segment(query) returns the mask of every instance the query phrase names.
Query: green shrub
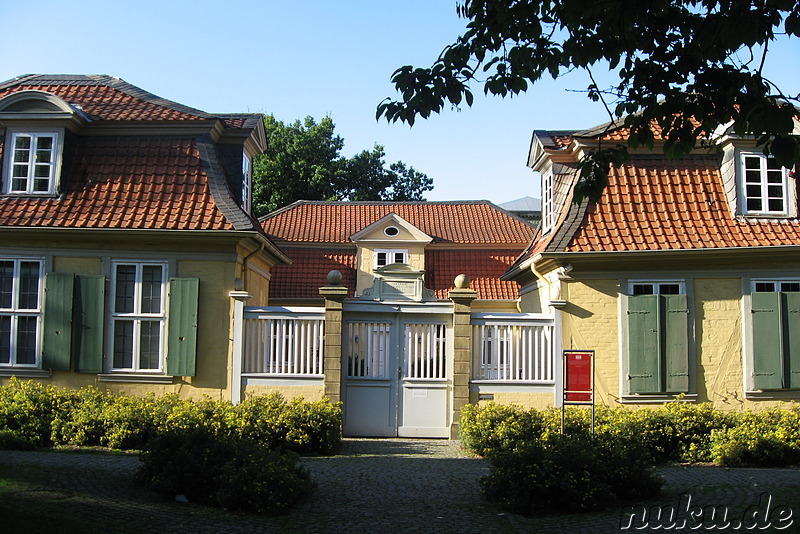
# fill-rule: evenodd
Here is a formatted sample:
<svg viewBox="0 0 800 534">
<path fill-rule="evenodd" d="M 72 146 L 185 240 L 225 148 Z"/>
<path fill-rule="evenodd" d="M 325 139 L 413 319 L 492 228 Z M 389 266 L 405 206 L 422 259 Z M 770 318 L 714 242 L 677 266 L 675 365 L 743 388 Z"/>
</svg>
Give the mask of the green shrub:
<svg viewBox="0 0 800 534">
<path fill-rule="evenodd" d="M 338 448 L 341 440 L 341 406 L 326 400 L 306 403 L 300 396 L 287 403 L 281 395 L 277 394 L 249 397 L 234 408 L 234 429 L 240 436 L 275 450 L 288 450 L 304 453 L 312 452 L 326 454 L 334 453 Z"/>
<path fill-rule="evenodd" d="M 331 454 L 337 450 L 341 441 L 341 405 L 326 400 L 305 403 L 300 397 L 287 402 L 279 394 L 251 397 L 236 407 L 225 401 L 218 401 L 207 398 L 197 401 L 183 400 L 175 394 L 136 396 L 117 395 L 90 387 L 75 390 L 59 389 L 36 382 L 12 379 L 8 385 L 0 387 L 0 430 L 9 430 L 39 445 L 59 444 L 85 446 L 105 446 L 117 449 L 141 449 L 150 440 L 163 433 L 203 429 L 220 436 L 238 435 L 271 449 L 310 453 Z"/>
<path fill-rule="evenodd" d="M 235 436 L 219 436 L 203 428 L 192 430 L 174 430 L 157 435 L 148 443 L 141 456 L 141 465 L 136 479 L 166 496 L 185 495 L 190 501 L 234 510 L 248 511 L 268 515 L 285 513 L 297 502 L 308 494 L 313 486 L 306 471 L 296 465 L 296 455 L 274 452 L 250 440 Z"/>
<path fill-rule="evenodd" d="M 112 395 L 92 387 L 88 387 L 78 390 L 64 392 L 64 409 L 54 416 L 52 423 L 51 436 L 53 444 L 84 446 L 97 446 L 102 444 L 106 433 L 105 413 L 108 406 L 113 400 Z"/>
<path fill-rule="evenodd" d="M 33 440 L 15 431 L 9 430 L 0 430 L 0 450 L 34 450 L 37 445 Z"/>
<path fill-rule="evenodd" d="M 774 466 L 800 464 L 800 406 L 792 404 L 788 406 L 779 406 L 769 410 L 754 412 L 746 412 L 738 416 L 738 424 L 713 431 L 710 440 L 711 455 L 715 463 L 728 466 L 752 465 L 757 466 Z"/>
<path fill-rule="evenodd" d="M 531 440 L 512 451 L 504 450 L 490 456 L 491 473 L 480 481 L 486 498 L 507 510 L 528 515 L 533 515 L 558 512 L 578 512 L 604 508 L 626 499 L 647 499 L 658 494 L 663 482 L 653 471 L 638 446 L 609 436 L 591 437 L 584 434 L 564 435 L 551 433 L 537 440 Z"/>
<path fill-rule="evenodd" d="M 65 390 L 59 390 L 50 385 L 46 386 L 41 383 L 28 380 L 17 380 L 13 376 L 8 384 L 0 388 L 0 430 L 12 430 L 18 435 L 39 445 L 49 445 L 51 441 L 52 423 L 55 418 L 59 417 L 67 404 Z"/>
<path fill-rule="evenodd" d="M 595 407 L 595 434 L 599 436 L 608 435 L 623 440 L 637 443 L 651 462 L 658 463 L 673 461 L 693 462 L 710 460 L 710 438 L 712 430 L 725 428 L 733 424 L 733 418 L 716 410 L 709 404 L 692 404 L 680 402 L 672 402 L 660 407 L 635 409 Z M 541 438 L 561 431 L 561 409 L 537 410 L 490 403 L 483 405 L 468 405 L 462 410 L 461 436 L 464 447 L 478 454 L 488 457 L 497 452 L 523 448 L 529 440 Z M 564 417 L 564 427 L 566 435 L 587 436 L 591 433 L 591 410 L 582 408 L 567 408 Z"/>
</svg>

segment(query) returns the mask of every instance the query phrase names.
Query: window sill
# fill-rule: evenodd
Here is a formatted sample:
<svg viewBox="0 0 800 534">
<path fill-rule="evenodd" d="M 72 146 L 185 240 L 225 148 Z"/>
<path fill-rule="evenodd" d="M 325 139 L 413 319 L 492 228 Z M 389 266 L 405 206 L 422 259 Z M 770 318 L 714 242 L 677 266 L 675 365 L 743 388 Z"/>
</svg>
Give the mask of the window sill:
<svg viewBox="0 0 800 534">
<path fill-rule="evenodd" d="M 167 384 L 173 384 L 174 377 L 170 375 L 157 375 L 147 374 L 125 373 L 109 373 L 107 374 L 99 374 L 97 379 L 101 382 L 115 382 L 138 383 Z"/>
<path fill-rule="evenodd" d="M 35 198 L 54 199 L 58 199 L 59 195 L 55 193 L 51 192 L 45 193 L 3 193 L 1 196 L 5 198 Z"/>
<path fill-rule="evenodd" d="M 32 378 L 49 378 L 52 374 L 50 370 L 18 368 L 0 368 L 0 377 L 9 377 Z"/>
<path fill-rule="evenodd" d="M 745 391 L 745 399 L 750 400 L 795 400 L 800 399 L 800 390 L 796 389 L 788 389 L 784 390 L 769 390 L 765 391 L 761 390 L 749 391 Z"/>
<path fill-rule="evenodd" d="M 680 400 L 681 402 L 692 403 L 697 402 L 697 394 L 690 394 L 685 393 L 681 394 L 630 394 L 622 395 L 620 402 L 623 404 L 662 404 L 668 402 L 672 402 Z"/>
</svg>

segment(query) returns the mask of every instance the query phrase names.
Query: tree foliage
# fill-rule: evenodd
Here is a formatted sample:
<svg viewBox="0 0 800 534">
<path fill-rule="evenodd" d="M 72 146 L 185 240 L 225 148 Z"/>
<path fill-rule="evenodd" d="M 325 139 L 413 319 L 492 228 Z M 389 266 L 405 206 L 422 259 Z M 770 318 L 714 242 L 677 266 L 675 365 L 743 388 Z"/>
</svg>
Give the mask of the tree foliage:
<svg viewBox="0 0 800 534">
<path fill-rule="evenodd" d="M 424 200 L 423 193 L 433 188 L 432 179 L 400 161 L 386 167 L 384 147 L 376 144 L 372 150 L 364 150 L 350 158 L 340 156 L 345 141 L 334 133 L 334 123 L 329 116 L 317 122 L 310 116 L 286 125 L 270 114 L 263 118 L 269 145 L 267 154 L 256 156 L 253 167 L 253 205 L 256 215 L 260 216 L 298 200 L 351 200 L 358 201 L 375 200 Z"/>
<path fill-rule="evenodd" d="M 456 12 L 468 21 L 466 32 L 444 50 L 430 68 L 400 67 L 391 78 L 402 98 L 396 101 L 387 98 L 379 104 L 376 117 L 413 124 L 416 118 L 440 112 L 445 105 L 473 105 L 472 84 L 482 84 L 485 94 L 513 97 L 547 75 L 556 78 L 576 68 L 589 72 L 588 98 L 604 103 L 614 125 L 630 128 L 629 144 L 598 148 L 581 162 L 581 176 L 574 199 L 597 201 L 607 180 L 609 164 L 619 164 L 627 158 L 627 147 L 653 147 L 658 129 L 664 141 L 663 150 L 669 158 L 679 158 L 710 139 L 717 127 L 730 125 L 737 135 L 754 134 L 760 146 L 786 168 L 800 162 L 800 140 L 792 134 L 800 94 L 786 94 L 762 74 L 770 43 L 783 33 L 790 38 L 800 37 L 800 0 L 650 0 L 643 2 L 624 0 L 460 0 Z M 592 71 L 613 70 L 618 78 L 612 87 L 598 87 Z"/>
</svg>

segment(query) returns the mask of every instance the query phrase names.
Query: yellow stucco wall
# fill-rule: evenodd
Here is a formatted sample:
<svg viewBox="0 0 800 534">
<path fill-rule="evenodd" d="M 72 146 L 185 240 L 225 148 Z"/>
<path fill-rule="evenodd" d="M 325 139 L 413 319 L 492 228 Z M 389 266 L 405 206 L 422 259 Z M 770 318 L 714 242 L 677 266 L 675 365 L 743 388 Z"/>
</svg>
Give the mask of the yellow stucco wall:
<svg viewBox="0 0 800 534">
<path fill-rule="evenodd" d="M 562 349 L 587 350 L 595 350 L 595 397 L 598 404 L 615 405 L 619 396 L 619 370 L 620 362 L 619 351 L 618 298 L 619 284 L 617 280 L 597 279 L 564 284 L 562 296 L 569 302 L 562 310 Z"/>
<path fill-rule="evenodd" d="M 554 406 L 554 396 L 552 392 L 537 392 L 515 391 L 500 391 L 491 393 L 493 397 L 492 401 L 486 400 L 479 400 L 479 393 L 475 392 L 470 392 L 470 402 L 474 404 L 483 405 L 489 402 L 493 402 L 498 404 L 517 405 L 526 408 L 545 409 Z"/>
<path fill-rule="evenodd" d="M 697 364 L 696 368 L 698 400 L 711 402 L 720 408 L 733 409 L 740 409 L 744 406 L 743 393 L 741 286 L 741 278 L 724 279 L 694 279 L 694 301 L 696 350 Z"/>
<path fill-rule="evenodd" d="M 359 246 L 357 253 L 357 263 L 358 267 L 356 287 L 356 291 L 359 295 L 372 286 L 374 281 L 375 249 L 400 249 L 408 251 L 408 264 L 415 269 L 420 270 L 424 270 L 425 264 L 425 245 L 420 245 L 416 246 L 404 244 L 390 246 L 382 244 L 375 246 Z"/>
<path fill-rule="evenodd" d="M 37 380 L 60 387 L 80 387 L 92 385 L 105 390 L 130 394 L 142 394 L 150 392 L 158 394 L 173 392 L 187 398 L 200 398 L 205 395 L 218 399 L 230 399 L 229 382 L 231 359 L 230 327 L 232 311 L 231 300 L 227 293 L 233 289 L 233 280 L 238 274 L 236 261 L 207 261 L 196 259 L 175 261 L 176 270 L 169 273 L 169 277 L 199 278 L 199 291 L 198 330 L 196 372 L 194 377 L 174 378 L 172 384 L 157 384 L 134 382 L 103 382 L 98 374 L 90 373 L 55 372 L 48 378 Z M 53 271 L 95 275 L 103 273 L 103 260 L 97 257 L 63 256 L 55 255 L 52 260 Z M 8 382 L 9 378 L 0 378 L 0 384 Z"/>
<path fill-rule="evenodd" d="M 65 257 L 60 256 L 53 257 L 53 272 L 70 273 L 89 275 L 101 275 L 103 272 L 103 264 L 100 258 Z"/>
<path fill-rule="evenodd" d="M 547 292 L 546 289 L 540 287 L 520 294 L 519 309 L 525 313 L 543 313 L 547 308 L 547 304 L 543 300 Z"/>
<path fill-rule="evenodd" d="M 317 386 L 312 385 L 296 386 L 267 386 L 249 385 L 244 388 L 244 395 L 247 397 L 277 393 L 281 394 L 286 399 L 291 399 L 297 397 L 302 397 L 307 401 L 316 401 L 324 399 L 324 384 Z"/>
</svg>

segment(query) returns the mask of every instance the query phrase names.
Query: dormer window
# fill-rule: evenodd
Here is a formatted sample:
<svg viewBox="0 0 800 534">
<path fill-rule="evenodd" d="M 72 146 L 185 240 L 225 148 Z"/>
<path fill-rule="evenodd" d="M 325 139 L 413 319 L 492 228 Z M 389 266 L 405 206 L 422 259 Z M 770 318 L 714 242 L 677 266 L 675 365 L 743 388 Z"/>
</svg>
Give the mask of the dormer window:
<svg viewBox="0 0 800 534">
<path fill-rule="evenodd" d="M 407 250 L 393 249 L 375 249 L 375 268 L 383 267 L 390 264 L 397 263 L 407 264 Z"/>
<path fill-rule="evenodd" d="M 9 138 L 10 150 L 7 157 L 5 169 L 4 192 L 8 194 L 37 195 L 55 193 L 61 147 L 61 133 L 56 131 L 11 131 Z"/>
<path fill-rule="evenodd" d="M 788 170 L 782 167 L 771 157 L 758 153 L 742 152 L 740 162 L 741 174 L 740 181 L 742 194 L 741 201 L 743 215 L 785 216 L 790 214 L 788 188 Z"/>
<path fill-rule="evenodd" d="M 249 212 L 251 200 L 251 185 L 252 167 L 250 158 L 245 154 L 242 161 L 242 189 L 241 204 L 243 209 Z"/>
<path fill-rule="evenodd" d="M 541 173 L 542 179 L 542 229 L 544 235 L 552 230 L 555 224 L 556 220 L 553 190 L 553 173 L 552 168 Z"/>
</svg>

